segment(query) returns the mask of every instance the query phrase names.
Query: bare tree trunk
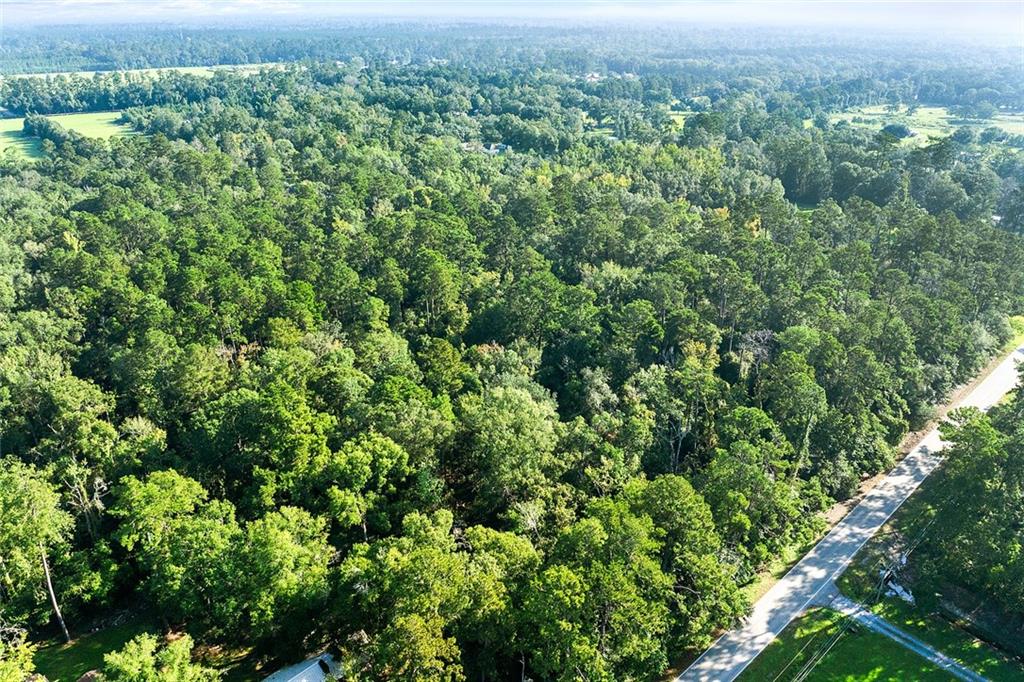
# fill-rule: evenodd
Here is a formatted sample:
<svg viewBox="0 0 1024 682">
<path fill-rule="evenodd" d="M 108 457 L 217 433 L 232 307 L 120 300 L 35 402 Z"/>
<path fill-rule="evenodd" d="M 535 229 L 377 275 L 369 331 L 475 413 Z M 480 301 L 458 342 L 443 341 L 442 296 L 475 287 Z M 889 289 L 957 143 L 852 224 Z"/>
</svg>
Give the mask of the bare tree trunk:
<svg viewBox="0 0 1024 682">
<path fill-rule="evenodd" d="M 71 639 L 67 628 L 59 607 L 53 586 L 49 567 L 45 549 L 41 543 L 39 547 L 40 550 L 46 585 L 54 614 L 59 624 L 66 642 L 70 643 Z"/>
</svg>

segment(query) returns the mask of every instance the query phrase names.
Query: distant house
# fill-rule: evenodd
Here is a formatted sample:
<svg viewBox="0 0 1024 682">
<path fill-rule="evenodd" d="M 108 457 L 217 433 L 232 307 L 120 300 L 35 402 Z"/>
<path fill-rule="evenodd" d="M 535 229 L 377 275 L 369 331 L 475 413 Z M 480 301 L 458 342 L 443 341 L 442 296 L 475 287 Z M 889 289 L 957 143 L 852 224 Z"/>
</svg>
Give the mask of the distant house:
<svg viewBox="0 0 1024 682">
<path fill-rule="evenodd" d="M 475 151 L 490 155 L 501 155 L 506 154 L 512 151 L 512 146 L 504 143 L 489 143 L 485 145 L 475 141 L 464 142 L 459 145 L 465 151 Z"/>
<path fill-rule="evenodd" d="M 336 677 L 340 675 L 341 668 L 330 654 L 323 654 L 280 670 L 265 678 L 264 682 L 323 682 L 328 679 L 329 675 Z"/>
<path fill-rule="evenodd" d="M 492 155 L 508 153 L 511 149 L 511 146 L 503 143 L 489 143 L 483 147 L 484 153 Z"/>
</svg>

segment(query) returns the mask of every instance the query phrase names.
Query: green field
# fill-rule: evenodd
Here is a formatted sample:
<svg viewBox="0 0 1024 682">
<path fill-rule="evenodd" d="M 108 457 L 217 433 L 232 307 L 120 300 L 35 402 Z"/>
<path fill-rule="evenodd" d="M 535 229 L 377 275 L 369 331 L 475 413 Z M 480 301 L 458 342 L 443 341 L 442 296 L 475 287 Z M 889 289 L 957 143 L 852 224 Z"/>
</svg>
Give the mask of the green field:
<svg viewBox="0 0 1024 682">
<path fill-rule="evenodd" d="M 20 158 L 33 159 L 41 158 L 42 152 L 40 140 L 23 132 L 23 118 L 0 119 L 0 154 L 5 154 L 9 152 Z"/>
<path fill-rule="evenodd" d="M 682 128 L 685 124 L 686 119 L 694 112 L 673 110 L 668 113 L 669 116 L 678 127 Z"/>
<path fill-rule="evenodd" d="M 956 128 L 964 126 L 980 129 L 992 126 L 998 127 L 1012 134 L 1024 134 L 1024 114 L 1000 113 L 990 120 L 964 120 L 951 115 L 945 107 L 920 107 L 910 115 L 905 106 L 892 113 L 884 104 L 875 106 L 854 108 L 848 111 L 830 116 L 830 122 L 848 121 L 851 125 L 879 132 L 888 123 L 904 123 L 916 134 L 901 141 L 903 145 L 916 146 L 926 144 L 930 137 L 943 137 L 952 134 Z"/>
<path fill-rule="evenodd" d="M 135 134 L 132 129 L 116 122 L 120 116 L 120 112 L 96 112 L 58 115 L 48 117 L 66 128 L 87 137 L 106 139 L 114 136 Z M 11 152 L 20 158 L 37 159 L 42 156 L 41 140 L 23 133 L 23 118 L 12 118 L 10 119 L 0 119 L 0 154 Z"/>
<path fill-rule="evenodd" d="M 955 679 L 926 660 L 889 639 L 859 626 L 853 626 L 829 647 L 831 637 L 841 629 L 846 622 L 846 617 L 827 609 L 817 609 L 807 613 L 789 626 L 757 657 L 738 679 L 742 682 L 756 682 L 787 681 L 796 677 L 816 653 L 824 652 L 806 679 L 820 682 L 844 681 L 901 682 L 909 680 L 924 682 L 942 682 Z"/>
<path fill-rule="evenodd" d="M 992 124 L 1012 134 L 1024 134 L 1024 114 L 997 114 L 992 120 Z"/>
</svg>

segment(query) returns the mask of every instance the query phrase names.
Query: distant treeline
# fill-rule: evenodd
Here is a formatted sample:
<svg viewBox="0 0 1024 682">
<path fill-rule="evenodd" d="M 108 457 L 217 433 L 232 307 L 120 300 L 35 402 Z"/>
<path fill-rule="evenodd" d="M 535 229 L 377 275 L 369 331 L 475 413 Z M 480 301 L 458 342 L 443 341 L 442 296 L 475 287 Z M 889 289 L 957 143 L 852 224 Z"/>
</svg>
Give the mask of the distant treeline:
<svg viewBox="0 0 1024 682">
<path fill-rule="evenodd" d="M 602 27 L 577 28 L 525 26 L 340 24 L 326 27 L 184 29 L 143 25 L 110 27 L 81 26 L 8 31 L 0 55 L 0 74 L 82 71 L 108 71 L 165 67 L 362 59 L 375 68 L 387 63 L 425 65 L 441 63 L 489 68 L 499 72 L 510 64 L 536 66 L 577 74 L 633 73 L 637 80 L 605 80 L 594 87 L 625 99 L 670 96 L 681 99 L 701 91 L 713 101 L 742 89 L 763 95 L 778 88 L 812 108 L 844 108 L 898 101 L 918 101 L 982 111 L 992 108 L 1024 109 L 1024 81 L 1012 50 L 948 42 L 939 47 L 913 39 L 845 34 L 830 36 L 761 28 L 727 32 L 691 27 L 644 28 Z M 746 46 L 744 50 L 733 49 L 738 40 Z"/>
</svg>

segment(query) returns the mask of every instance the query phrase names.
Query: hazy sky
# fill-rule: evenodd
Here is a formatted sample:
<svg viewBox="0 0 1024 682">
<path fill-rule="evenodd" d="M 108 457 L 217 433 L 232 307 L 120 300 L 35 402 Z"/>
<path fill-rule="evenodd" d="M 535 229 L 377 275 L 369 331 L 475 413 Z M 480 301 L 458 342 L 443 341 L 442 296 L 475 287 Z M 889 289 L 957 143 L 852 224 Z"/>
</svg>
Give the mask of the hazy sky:
<svg viewBox="0 0 1024 682">
<path fill-rule="evenodd" d="M 714 2 L 699 0 L 634 1 L 628 0 L 515 0 L 443 0 L 437 3 L 421 0 L 386 0 L 372 3 L 364 0 L 0 0 L 4 21 L 8 26 L 29 23 L 110 22 L 146 20 L 197 23 L 215 19 L 221 21 L 268 18 L 297 21 L 319 18 L 372 17 L 454 19 L 484 19 L 491 18 L 659 21 L 848 26 L 903 29 L 956 34 L 990 32 L 1019 35 L 1024 42 L 1024 0 L 983 0 L 974 2 L 923 0 L 729 0 Z"/>
</svg>

